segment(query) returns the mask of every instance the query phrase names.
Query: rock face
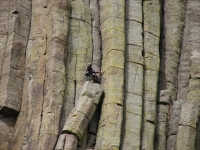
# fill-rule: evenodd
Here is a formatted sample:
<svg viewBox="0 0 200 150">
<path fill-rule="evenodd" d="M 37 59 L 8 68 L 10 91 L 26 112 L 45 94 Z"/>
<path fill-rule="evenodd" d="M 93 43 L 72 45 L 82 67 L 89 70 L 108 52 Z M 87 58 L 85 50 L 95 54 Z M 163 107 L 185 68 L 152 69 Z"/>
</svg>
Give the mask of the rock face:
<svg viewBox="0 0 200 150">
<path fill-rule="evenodd" d="M 101 88 L 99 84 L 92 83 L 88 81 L 83 85 L 79 100 L 77 101 L 76 105 L 72 110 L 65 124 L 59 139 L 58 144 L 56 147 L 56 149 L 64 149 L 62 148 L 71 149 L 76 149 L 78 139 L 80 140 L 83 136 L 86 129 L 91 120 L 98 105 L 100 100 L 103 93 L 103 89 Z"/>
<path fill-rule="evenodd" d="M 200 0 L 194 0 L 75 0 L 0 0 L 0 150 L 55 150 L 83 149 L 142 150 L 200 150 L 200 112 L 199 108 L 200 96 L 200 16 Z M 85 82 L 85 69 L 88 63 L 93 63 L 93 69 L 101 72 L 98 76 L 100 80 L 100 84 Z M 105 91 L 100 102 L 100 99 L 103 89 Z M 100 85 L 99 96 L 96 91 Z"/>
</svg>

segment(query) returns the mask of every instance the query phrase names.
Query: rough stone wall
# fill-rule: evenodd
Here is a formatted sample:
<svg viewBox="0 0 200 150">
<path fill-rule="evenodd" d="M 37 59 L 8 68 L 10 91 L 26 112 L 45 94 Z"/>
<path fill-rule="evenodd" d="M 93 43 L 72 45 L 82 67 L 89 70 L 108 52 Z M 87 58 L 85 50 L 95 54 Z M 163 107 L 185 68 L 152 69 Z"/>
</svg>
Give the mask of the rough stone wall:
<svg viewBox="0 0 200 150">
<path fill-rule="evenodd" d="M 200 36 L 200 0 L 194 0 L 74 0 L 0 0 L 0 150 L 21 150 L 36 149 L 41 150 L 66 149 L 79 149 L 148 150 L 200 150 L 200 117 L 199 104 L 200 94 L 199 90 L 200 84 L 199 78 Z M 102 71 L 98 75 L 104 93 L 96 111 L 89 114 L 91 120 L 89 125 L 85 127 L 85 131 L 81 134 L 82 138 L 69 134 L 61 134 L 65 123 L 70 113 L 77 104 L 81 89 L 85 81 L 85 69 L 88 63 L 92 63 L 95 70 Z"/>
<path fill-rule="evenodd" d="M 184 1 L 174 0 L 165 0 L 162 4 L 162 19 L 161 42 L 160 48 L 161 60 L 160 66 L 159 87 L 159 92 L 160 96 L 165 90 L 168 90 L 170 98 L 168 102 L 163 102 L 158 96 L 158 107 L 165 107 L 166 114 L 170 115 L 170 120 L 168 116 L 166 121 L 163 117 L 162 112 L 157 111 L 157 116 L 158 120 L 162 120 L 165 122 L 161 122 L 157 129 L 158 133 L 162 132 L 162 135 L 157 136 L 163 136 L 158 139 L 158 145 L 163 146 L 159 149 L 166 149 L 166 144 L 164 146 L 161 144 L 166 142 L 166 138 L 168 143 L 167 148 L 169 150 L 174 149 L 176 141 L 177 129 L 178 131 L 179 117 L 180 109 L 183 99 L 178 97 L 185 94 L 184 92 L 181 94 L 179 89 L 184 90 L 187 79 L 186 81 L 187 76 L 184 75 L 186 70 L 184 66 L 188 64 L 185 61 L 179 65 L 179 61 L 181 61 L 182 55 L 183 50 L 181 50 L 183 26 L 184 26 L 184 21 L 185 5 Z M 164 126 L 160 130 L 160 125 Z"/>
<path fill-rule="evenodd" d="M 19 1 L 1 1 L 1 8 L 3 13 L 1 15 L 1 26 L 0 30 L 1 42 L 1 48 L 0 59 L 1 57 L 0 72 L 1 79 L 0 86 L 0 109 L 1 113 L 6 115 L 15 116 L 19 113 L 22 99 L 22 91 L 24 75 L 25 57 L 25 52 L 27 45 L 27 41 L 29 37 L 30 27 L 30 16 L 31 18 L 30 2 L 25 3 L 21 0 Z"/>
<path fill-rule="evenodd" d="M 100 20 L 101 24 L 100 28 L 102 37 L 102 51 L 103 55 L 102 64 L 102 70 L 101 68 L 102 78 L 101 82 L 102 84 L 102 88 L 104 89 L 105 95 L 102 106 L 101 115 L 98 128 L 97 139 L 95 149 L 119 149 L 120 145 L 121 133 L 123 112 L 124 98 L 124 63 L 125 57 L 124 59 L 125 51 L 125 30 L 124 32 L 125 26 L 125 2 L 122 0 L 100 0 Z"/>
<path fill-rule="evenodd" d="M 144 37 L 144 60 L 145 64 L 144 81 L 144 94 L 143 101 L 144 105 L 143 118 L 143 126 L 142 145 L 142 149 L 147 150 L 153 150 L 154 148 L 155 129 L 156 121 L 156 107 L 157 89 L 160 61 L 159 51 L 160 29 L 160 4 L 159 0 L 152 0 L 148 1 L 144 1 L 143 3 L 144 29 L 143 27 Z"/>
<path fill-rule="evenodd" d="M 126 0 L 126 11 L 125 9 L 126 15 L 125 21 L 126 25 L 125 27 L 126 33 L 126 41 L 125 64 L 125 85 L 124 90 L 125 92 L 123 122 L 122 138 L 122 142 L 121 149 L 139 149 L 141 144 L 140 140 L 141 134 L 142 115 L 143 97 L 143 73 L 144 67 L 143 46 L 143 39 L 142 34 L 143 30 L 142 23 L 143 18 L 142 11 L 142 0 Z"/>
</svg>

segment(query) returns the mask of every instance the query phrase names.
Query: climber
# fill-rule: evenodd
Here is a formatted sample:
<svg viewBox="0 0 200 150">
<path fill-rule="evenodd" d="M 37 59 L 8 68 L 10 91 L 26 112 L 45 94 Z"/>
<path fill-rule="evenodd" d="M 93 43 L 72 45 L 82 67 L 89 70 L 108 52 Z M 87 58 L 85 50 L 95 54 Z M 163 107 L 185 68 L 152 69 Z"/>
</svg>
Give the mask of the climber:
<svg viewBox="0 0 200 150">
<path fill-rule="evenodd" d="M 86 74 L 85 72 L 86 77 L 86 81 L 90 81 L 92 79 L 93 71 L 92 64 L 90 63 L 89 62 L 86 68 Z"/>
<path fill-rule="evenodd" d="M 97 71 L 93 70 L 92 77 L 95 81 L 95 79 L 98 80 L 98 78 L 97 74 L 101 72 Z"/>
<path fill-rule="evenodd" d="M 92 68 L 92 64 L 90 63 L 88 63 L 88 66 L 86 68 L 86 75 L 85 73 L 86 77 L 87 82 L 88 81 L 95 82 L 99 82 L 99 78 L 98 78 L 97 74 L 101 72 L 97 71 L 96 71 Z"/>
<path fill-rule="evenodd" d="M 90 63 L 88 63 L 88 66 L 86 68 L 86 74 L 91 75 L 92 75 L 93 71 L 92 64 Z"/>
</svg>

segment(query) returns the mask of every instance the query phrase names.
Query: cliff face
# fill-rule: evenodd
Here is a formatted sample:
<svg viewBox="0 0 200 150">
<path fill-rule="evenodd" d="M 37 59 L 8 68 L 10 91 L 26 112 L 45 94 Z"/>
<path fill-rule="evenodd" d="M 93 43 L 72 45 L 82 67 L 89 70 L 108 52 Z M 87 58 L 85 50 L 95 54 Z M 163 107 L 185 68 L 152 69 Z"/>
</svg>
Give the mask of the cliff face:
<svg viewBox="0 0 200 150">
<path fill-rule="evenodd" d="M 76 0 L 0 0 L 0 150 L 54 150 L 70 149 L 66 146 L 77 149 L 89 149 L 104 150 L 108 149 L 119 150 L 196 150 L 200 149 L 200 112 L 199 108 L 200 90 L 200 0 Z M 90 107 L 85 105 L 88 101 L 82 98 L 82 87 L 85 82 L 85 68 L 90 61 L 93 65 L 93 69 L 100 71 L 101 86 L 104 92 L 98 107 L 87 113 L 90 124 L 85 127 L 85 123 L 79 127 L 86 130 L 78 136 L 66 127 L 72 117 L 71 112 L 75 109 L 81 109 L 81 105 L 85 108 Z M 80 105 L 78 100 L 83 99 L 84 103 Z M 78 114 L 84 114 L 81 110 Z"/>
</svg>

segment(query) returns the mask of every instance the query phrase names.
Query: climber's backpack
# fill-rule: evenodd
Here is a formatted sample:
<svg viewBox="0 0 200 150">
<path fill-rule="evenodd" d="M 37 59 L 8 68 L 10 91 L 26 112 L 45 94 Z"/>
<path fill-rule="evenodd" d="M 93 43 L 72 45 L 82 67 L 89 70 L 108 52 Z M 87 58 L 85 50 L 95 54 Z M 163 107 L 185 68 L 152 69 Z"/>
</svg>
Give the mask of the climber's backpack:
<svg viewBox="0 0 200 150">
<path fill-rule="evenodd" d="M 88 65 L 87 68 L 88 72 L 92 72 L 92 65 Z"/>
</svg>

